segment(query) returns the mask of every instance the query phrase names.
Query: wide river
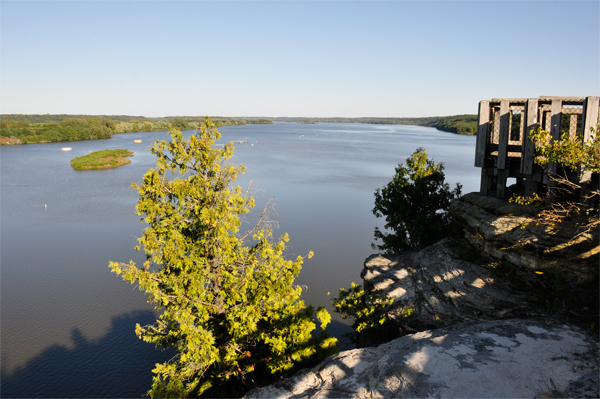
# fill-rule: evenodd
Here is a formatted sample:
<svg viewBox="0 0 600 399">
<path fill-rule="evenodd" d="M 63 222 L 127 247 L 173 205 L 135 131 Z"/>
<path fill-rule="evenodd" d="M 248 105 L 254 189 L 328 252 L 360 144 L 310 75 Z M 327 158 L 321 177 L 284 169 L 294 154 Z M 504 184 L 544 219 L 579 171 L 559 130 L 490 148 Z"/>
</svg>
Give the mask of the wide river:
<svg viewBox="0 0 600 399">
<path fill-rule="evenodd" d="M 0 147 L 1 180 L 1 372 L 3 397 L 140 397 L 150 388 L 153 364 L 167 360 L 171 356 L 136 338 L 134 331 L 135 323 L 148 324 L 157 317 L 143 293 L 108 270 L 108 261 L 143 262 L 145 256 L 132 248 L 144 227 L 134 209 L 139 194 L 131 188 L 156 161 L 148 149 L 153 140 L 168 138 L 166 131 L 114 135 L 113 139 Z M 353 281 L 359 283 L 363 261 L 372 253 L 373 229 L 384 224 L 372 214 L 374 190 L 390 181 L 396 167 L 419 147 L 424 147 L 434 160 L 445 164 L 447 183 L 463 183 L 463 193 L 479 190 L 479 169 L 474 167 L 475 138 L 414 126 L 352 124 L 320 124 L 306 125 L 280 122 L 273 125 L 222 126 L 220 143 L 235 142 L 235 154 L 232 162 L 245 164 L 247 171 L 237 182 L 245 188 L 251 180 L 258 191 L 256 213 L 271 198 L 276 197 L 274 219 L 279 225 L 274 236 L 289 232 L 288 256 L 305 255 L 312 250 L 316 255 L 305 263 L 296 283 L 308 286 L 302 297 L 306 303 L 331 308 L 331 298 Z M 126 148 L 135 152 L 131 164 L 115 169 L 92 171 L 75 171 L 69 165 L 72 158 L 106 148 Z M 330 331 L 338 337 L 349 330 L 349 322 L 334 314 Z M 60 151 L 65 146 L 72 147 L 72 152 Z M 134 144 L 134 139 L 141 139 L 143 144 Z"/>
</svg>

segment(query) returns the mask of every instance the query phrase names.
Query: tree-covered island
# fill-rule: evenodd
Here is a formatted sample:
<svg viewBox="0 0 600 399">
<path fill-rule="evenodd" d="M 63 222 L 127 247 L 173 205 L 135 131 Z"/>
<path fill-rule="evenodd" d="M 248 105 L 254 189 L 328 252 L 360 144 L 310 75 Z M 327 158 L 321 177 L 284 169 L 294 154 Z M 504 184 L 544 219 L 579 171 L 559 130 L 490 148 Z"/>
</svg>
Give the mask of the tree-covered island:
<svg viewBox="0 0 600 399">
<path fill-rule="evenodd" d="M 117 149 L 113 150 L 105 149 L 107 150 L 96 151 L 84 156 L 77 157 L 71 160 L 71 166 L 76 170 L 93 170 L 114 168 L 128 164 L 131 162 L 127 157 L 134 156 L 133 152 L 123 149 Z"/>
</svg>

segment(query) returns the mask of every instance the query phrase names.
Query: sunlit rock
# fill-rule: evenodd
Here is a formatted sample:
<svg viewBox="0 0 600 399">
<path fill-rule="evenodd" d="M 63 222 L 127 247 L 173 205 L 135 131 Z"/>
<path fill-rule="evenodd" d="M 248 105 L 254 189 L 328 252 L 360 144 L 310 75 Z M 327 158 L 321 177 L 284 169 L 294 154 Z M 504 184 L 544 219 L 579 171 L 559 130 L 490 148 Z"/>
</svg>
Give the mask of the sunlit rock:
<svg viewBox="0 0 600 399">
<path fill-rule="evenodd" d="M 464 324 L 408 335 L 376 347 L 345 351 L 327 359 L 319 365 L 269 386 L 249 392 L 245 398 L 450 398 L 598 397 L 598 343 L 574 327 L 526 320 L 512 319 L 474 324 Z"/>
</svg>

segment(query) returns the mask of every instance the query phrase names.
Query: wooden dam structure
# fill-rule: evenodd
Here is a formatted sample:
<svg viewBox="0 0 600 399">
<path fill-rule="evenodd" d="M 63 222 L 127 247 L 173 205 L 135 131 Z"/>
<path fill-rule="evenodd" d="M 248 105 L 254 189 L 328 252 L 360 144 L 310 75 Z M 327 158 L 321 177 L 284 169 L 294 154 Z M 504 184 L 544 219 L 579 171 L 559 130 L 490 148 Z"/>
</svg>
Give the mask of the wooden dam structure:
<svg viewBox="0 0 600 399">
<path fill-rule="evenodd" d="M 505 98 L 480 101 L 478 113 L 478 126 L 476 144 L 475 166 L 481 168 L 480 194 L 485 195 L 493 195 L 499 198 L 505 198 L 507 178 L 516 178 L 517 191 L 527 196 L 543 192 L 556 183 L 549 177 L 554 173 L 563 173 L 556 164 L 550 164 L 545 168 L 534 163 L 535 144 L 529 139 L 529 132 L 539 127 L 551 133 L 553 140 L 559 140 L 566 131 L 572 137 L 579 137 L 585 142 L 593 135 L 593 130 L 599 122 L 600 97 L 555 97 L 543 96 L 538 98 L 520 99 Z M 592 177 L 591 173 L 579 168 L 575 173 L 569 173 L 569 179 L 579 184 L 587 184 Z"/>
</svg>

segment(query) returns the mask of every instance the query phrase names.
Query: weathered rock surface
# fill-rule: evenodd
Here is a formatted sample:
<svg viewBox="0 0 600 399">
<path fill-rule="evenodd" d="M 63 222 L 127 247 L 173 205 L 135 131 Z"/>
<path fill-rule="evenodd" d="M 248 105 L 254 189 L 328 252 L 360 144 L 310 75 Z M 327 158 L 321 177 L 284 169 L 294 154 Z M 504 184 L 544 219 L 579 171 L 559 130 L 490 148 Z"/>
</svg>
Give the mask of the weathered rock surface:
<svg viewBox="0 0 600 399">
<path fill-rule="evenodd" d="M 553 230 L 547 226 L 535 224 L 534 217 L 540 212 L 541 208 L 508 203 L 507 201 L 472 193 L 470 193 L 451 203 L 450 210 L 451 215 L 462 224 L 465 239 L 474 247 L 492 257 L 509 262 L 518 266 L 541 271 L 552 269 L 563 271 L 570 284 L 576 284 L 584 281 L 597 279 L 598 265 L 598 256 L 600 252 L 598 228 L 587 234 L 578 235 L 579 231 L 573 227 L 564 224 Z"/>
<path fill-rule="evenodd" d="M 476 264 L 458 259 L 449 241 L 445 239 L 422 250 L 398 255 L 373 255 L 366 260 L 361 275 L 366 290 L 386 295 L 394 299 L 392 309 L 388 314 L 404 331 L 413 332 L 471 321 L 480 321 L 518 317 L 535 312 L 534 306 L 528 305 L 534 300 L 527 295 L 514 291 L 488 271 Z"/>
<path fill-rule="evenodd" d="M 405 336 L 378 347 L 350 350 L 331 357 L 312 369 L 304 371 L 270 386 L 249 392 L 245 398 L 477 398 L 598 397 L 598 344 L 577 329 L 568 326 L 515 319 L 471 324 L 464 324 Z"/>
</svg>

